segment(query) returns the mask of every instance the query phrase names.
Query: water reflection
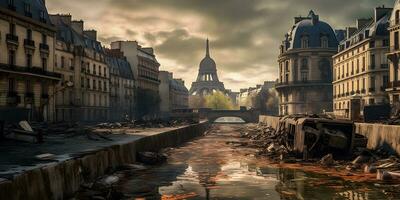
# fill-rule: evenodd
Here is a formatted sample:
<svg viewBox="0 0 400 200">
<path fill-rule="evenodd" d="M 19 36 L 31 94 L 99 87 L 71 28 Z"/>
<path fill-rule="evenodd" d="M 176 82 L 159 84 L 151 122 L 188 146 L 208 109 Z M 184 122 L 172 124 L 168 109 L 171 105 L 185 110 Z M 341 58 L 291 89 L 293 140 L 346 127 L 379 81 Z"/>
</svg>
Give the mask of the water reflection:
<svg viewBox="0 0 400 200">
<path fill-rule="evenodd" d="M 226 143 L 233 139 L 225 134 L 233 132 L 232 125 L 224 125 L 216 132 L 171 152 L 171 157 L 167 164 L 135 174 L 122 184 L 119 189 L 132 198 L 161 199 L 247 199 L 256 200 L 260 199 L 279 200 L 320 200 L 330 199 L 337 200 L 363 200 L 400 199 L 400 192 L 394 187 L 364 183 L 355 183 L 324 175 L 307 173 L 300 170 L 272 168 L 249 155 L 246 149 L 236 149 Z M 242 140 L 238 137 L 237 141 Z"/>
<path fill-rule="evenodd" d="M 238 117 L 220 117 L 222 118 L 218 118 L 216 121 L 215 119 L 215 123 L 219 123 L 224 124 L 224 123 L 231 124 L 237 124 L 244 123 L 246 122 L 242 119 Z"/>
</svg>

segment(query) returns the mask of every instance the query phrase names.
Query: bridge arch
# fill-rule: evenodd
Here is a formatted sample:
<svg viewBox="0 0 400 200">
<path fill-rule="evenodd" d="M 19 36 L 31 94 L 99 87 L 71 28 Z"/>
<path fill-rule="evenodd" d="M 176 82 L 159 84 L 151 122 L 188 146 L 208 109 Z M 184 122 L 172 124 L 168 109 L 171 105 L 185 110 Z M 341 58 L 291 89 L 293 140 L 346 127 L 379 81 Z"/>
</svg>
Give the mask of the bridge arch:
<svg viewBox="0 0 400 200">
<path fill-rule="evenodd" d="M 218 119 L 224 117 L 236 117 L 241 119 L 246 123 L 258 123 L 259 121 L 259 111 L 255 110 L 247 110 L 243 109 L 239 110 L 216 110 L 206 109 L 201 112 L 200 115 L 208 119 L 209 122 L 213 123 Z"/>
</svg>

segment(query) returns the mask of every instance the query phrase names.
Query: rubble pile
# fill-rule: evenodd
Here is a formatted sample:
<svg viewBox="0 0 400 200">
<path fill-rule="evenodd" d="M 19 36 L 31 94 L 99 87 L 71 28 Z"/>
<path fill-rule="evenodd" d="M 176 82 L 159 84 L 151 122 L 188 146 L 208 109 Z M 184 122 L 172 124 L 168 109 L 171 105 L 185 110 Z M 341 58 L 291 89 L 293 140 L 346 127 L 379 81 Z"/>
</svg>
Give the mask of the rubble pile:
<svg viewBox="0 0 400 200">
<path fill-rule="evenodd" d="M 175 120 L 171 121 L 159 120 L 135 120 L 133 121 L 122 122 L 108 123 L 101 123 L 96 125 L 97 128 L 109 129 L 130 128 L 155 128 L 174 127 L 188 125 L 196 123 L 196 122 L 189 120 Z"/>
<path fill-rule="evenodd" d="M 248 146 L 260 149 L 257 155 L 267 156 L 271 159 L 279 160 L 283 157 L 287 157 L 291 153 L 291 149 L 287 146 L 286 141 L 286 137 L 287 138 L 285 133 L 281 131 L 276 131 L 272 128 L 263 124 L 259 124 L 257 125 L 248 125 L 240 131 L 241 133 L 241 137 L 248 138 L 250 139 Z"/>
<path fill-rule="evenodd" d="M 248 125 L 240 130 L 241 136 L 242 137 L 251 139 L 247 146 L 259 149 L 258 156 L 264 156 L 273 162 L 286 163 L 313 164 L 325 167 L 334 168 L 338 170 L 346 170 L 350 173 L 355 173 L 376 174 L 377 180 L 400 180 L 400 158 L 392 153 L 387 151 L 383 148 L 374 151 L 366 149 L 365 147 L 356 147 L 352 152 L 352 154 L 346 157 L 340 157 L 331 153 L 325 155 L 318 158 L 317 157 L 309 158 L 303 154 L 303 158 L 300 158 L 290 147 L 287 135 L 286 135 L 285 131 L 277 131 L 263 124 L 256 125 Z"/>
</svg>

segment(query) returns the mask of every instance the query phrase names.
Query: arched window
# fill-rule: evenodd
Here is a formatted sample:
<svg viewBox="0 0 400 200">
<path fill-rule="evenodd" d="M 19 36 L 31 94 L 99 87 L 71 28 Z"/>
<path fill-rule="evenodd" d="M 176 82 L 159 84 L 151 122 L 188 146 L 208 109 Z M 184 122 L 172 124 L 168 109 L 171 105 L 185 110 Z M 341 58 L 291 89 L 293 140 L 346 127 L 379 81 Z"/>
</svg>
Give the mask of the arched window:
<svg viewBox="0 0 400 200">
<path fill-rule="evenodd" d="M 301 37 L 301 48 L 308 48 L 309 44 L 309 39 L 307 35 L 305 35 Z"/>
<path fill-rule="evenodd" d="M 321 48 L 328 48 L 329 46 L 329 41 L 327 36 L 322 36 L 320 40 L 322 41 L 320 41 L 321 43 Z"/>
<path fill-rule="evenodd" d="M 400 20 L 400 11 L 398 10 L 396 10 L 395 15 L 395 23 L 398 24 L 399 24 Z"/>
</svg>

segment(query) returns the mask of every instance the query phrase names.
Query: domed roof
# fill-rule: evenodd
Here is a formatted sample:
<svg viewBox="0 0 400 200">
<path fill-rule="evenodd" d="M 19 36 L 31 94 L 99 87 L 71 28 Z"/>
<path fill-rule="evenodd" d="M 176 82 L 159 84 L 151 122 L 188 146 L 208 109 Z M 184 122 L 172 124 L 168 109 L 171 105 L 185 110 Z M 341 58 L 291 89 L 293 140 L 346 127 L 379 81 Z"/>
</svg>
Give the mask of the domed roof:
<svg viewBox="0 0 400 200">
<path fill-rule="evenodd" d="M 326 36 L 328 40 L 328 48 L 337 48 L 338 42 L 337 38 L 335 33 L 330 25 L 324 22 L 319 20 L 319 16 L 312 11 L 310 11 L 308 17 L 301 18 L 296 18 L 298 21 L 292 28 L 287 35 L 286 41 L 288 42 L 288 49 L 292 49 L 301 48 L 301 41 L 302 37 L 307 36 L 308 40 L 308 48 L 321 48 L 321 37 Z"/>
<path fill-rule="evenodd" d="M 200 63 L 200 71 L 212 71 L 212 72 L 216 71 L 216 64 L 214 60 L 210 57 L 209 48 L 209 41 L 207 38 L 206 50 L 206 54 L 205 59 L 204 57 Z"/>
</svg>

